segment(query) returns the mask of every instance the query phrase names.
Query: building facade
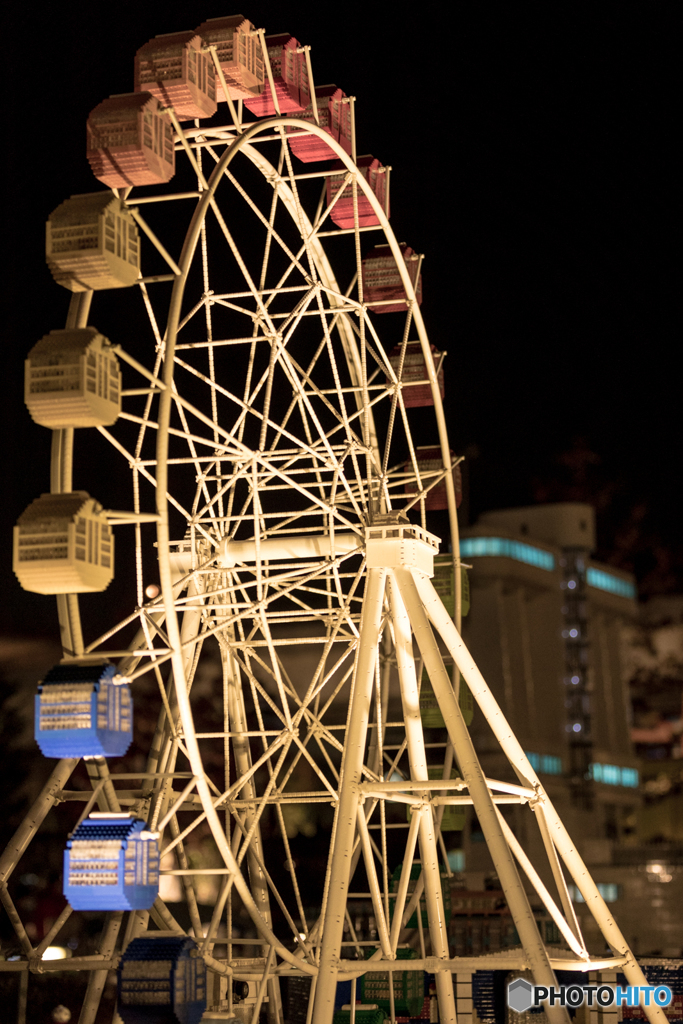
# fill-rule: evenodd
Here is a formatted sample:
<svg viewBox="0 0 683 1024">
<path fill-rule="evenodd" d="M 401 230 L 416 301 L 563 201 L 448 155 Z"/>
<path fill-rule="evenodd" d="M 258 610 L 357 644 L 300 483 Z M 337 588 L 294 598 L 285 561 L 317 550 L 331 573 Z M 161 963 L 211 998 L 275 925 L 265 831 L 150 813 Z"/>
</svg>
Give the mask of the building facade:
<svg viewBox="0 0 683 1024">
<path fill-rule="evenodd" d="M 595 517 L 593 507 L 575 502 L 495 511 L 482 515 L 475 525 L 463 531 L 461 557 L 470 567 L 471 610 L 463 626 L 464 639 L 587 862 L 611 864 L 613 847 L 627 841 L 635 828 L 639 796 L 639 771 L 631 740 L 631 707 L 621 633 L 637 616 L 635 578 L 591 558 L 595 545 Z M 475 713 L 471 728 L 486 773 L 495 778 L 512 778 L 510 768 L 483 716 Z M 541 838 L 527 809 L 511 815 L 511 824 L 536 863 L 543 864 Z M 467 869 L 485 871 L 488 856 L 474 820 L 463 838 Z"/>
</svg>

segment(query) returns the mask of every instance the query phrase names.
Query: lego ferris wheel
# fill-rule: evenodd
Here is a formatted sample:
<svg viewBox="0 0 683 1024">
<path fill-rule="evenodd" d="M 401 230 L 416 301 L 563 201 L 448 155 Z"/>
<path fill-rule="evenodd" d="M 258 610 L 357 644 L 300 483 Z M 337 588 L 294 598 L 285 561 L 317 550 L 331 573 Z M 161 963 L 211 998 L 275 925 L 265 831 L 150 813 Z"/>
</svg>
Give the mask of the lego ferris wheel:
<svg viewBox="0 0 683 1024">
<path fill-rule="evenodd" d="M 46 757 L 60 758 L 39 800 L 0 862 L 3 891 L 16 863 L 83 757 L 92 786 L 76 828 L 64 840 L 64 912 L 35 948 L 13 912 L 28 972 L 76 911 L 106 911 L 98 958 L 72 958 L 68 967 L 91 972 L 80 1024 L 94 1022 L 108 969 L 118 968 L 118 1014 L 124 1022 L 141 1020 L 152 973 L 162 1001 L 181 1000 L 187 1019 L 283 1020 L 283 982 L 301 993 L 307 1020 L 327 1024 L 345 1001 L 354 1017 L 356 998 L 402 1016 L 422 1011 L 425 972 L 432 975 L 441 1021 L 457 1019 L 453 972 L 475 968 L 449 956 L 448 830 L 463 829 L 465 807 L 474 804 L 522 944 L 519 967 L 530 967 L 538 984 L 552 984 L 554 963 L 540 939 L 515 859 L 555 920 L 567 948 L 565 970 L 595 969 L 574 914 L 561 859 L 611 944 L 613 957 L 635 985 L 645 981 L 539 781 L 459 637 L 465 578 L 459 559 L 456 509 L 459 473 L 444 419 L 444 354 L 430 343 L 421 314 L 422 258 L 395 238 L 389 222 L 390 167 L 355 152 L 354 99 L 335 86 L 315 86 L 309 50 L 290 35 L 267 36 L 240 16 L 206 22 L 195 31 L 157 37 L 137 51 L 134 93 L 101 102 L 88 120 L 88 157 L 95 176 L 108 188 L 62 202 L 48 222 L 47 259 L 55 280 L 73 293 L 65 326 L 35 344 L 27 360 L 26 401 L 34 421 L 53 430 L 51 488 L 22 514 L 15 530 L 14 568 L 22 587 L 57 598 L 65 657 L 42 680 L 36 700 L 36 739 Z M 131 476 L 131 509 L 115 512 L 73 486 L 73 451 L 95 429 L 108 447 L 110 471 Z M 115 572 L 114 532 L 134 531 L 134 562 L 127 616 L 91 637 L 83 594 L 105 590 Z M 136 688 L 152 681 L 159 717 L 143 771 L 110 772 L 107 758 L 124 756 L 132 741 Z M 528 804 L 539 822 L 558 896 L 551 896 L 500 813 L 504 803 Z M 474 697 L 508 757 L 516 783 L 484 778 L 468 731 Z M 110 340 L 96 329 L 98 292 L 138 293 L 137 326 Z M 304 831 L 323 809 L 331 815 L 329 854 L 317 873 L 292 851 L 298 823 Z M 222 666 L 209 699 L 195 697 L 202 655 L 213 648 Z M 359 937 L 349 908 L 359 898 L 372 907 L 374 938 Z M 210 921 L 201 919 L 196 888 L 209 877 L 215 885 Z M 200 834 L 212 845 L 211 866 L 192 860 L 193 843 Z M 181 895 L 189 927 L 166 894 L 172 881 Z M 442 539 L 426 528 L 441 509 Z M 552 1007 L 548 1019 L 567 1019 L 564 1007 Z"/>
</svg>

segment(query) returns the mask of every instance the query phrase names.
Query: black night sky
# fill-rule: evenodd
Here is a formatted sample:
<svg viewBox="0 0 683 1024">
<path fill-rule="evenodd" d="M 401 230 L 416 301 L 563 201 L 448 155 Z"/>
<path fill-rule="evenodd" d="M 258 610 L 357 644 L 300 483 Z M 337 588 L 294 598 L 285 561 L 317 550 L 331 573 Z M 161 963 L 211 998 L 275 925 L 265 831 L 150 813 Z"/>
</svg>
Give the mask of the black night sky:
<svg viewBox="0 0 683 1024">
<path fill-rule="evenodd" d="M 671 221 L 674 79 L 668 45 L 676 8 L 667 4 L 375 4 L 269 3 L 243 7 L 243 14 L 269 32 L 288 31 L 311 45 L 316 82 L 334 82 L 357 97 L 358 148 L 392 165 L 392 221 L 397 237 L 425 255 L 423 313 L 434 344 L 447 350 L 446 393 L 453 448 L 469 456 L 469 518 L 489 508 L 556 500 L 588 500 L 598 507 L 599 558 L 637 573 L 642 595 L 683 590 L 683 546 L 680 539 L 680 370 L 674 317 Z M 31 422 L 23 404 L 23 359 L 35 340 L 64 324 L 69 294 L 54 283 L 44 262 L 44 221 L 68 195 L 99 189 L 84 157 L 87 112 L 108 95 L 132 90 L 134 51 L 155 34 L 182 30 L 235 10 L 203 0 L 105 4 L 75 0 L 39 11 L 35 5 L 5 5 L 3 41 L 4 215 L 3 385 L 2 634 L 57 635 L 52 601 L 22 593 L 11 571 L 11 526 L 30 501 L 49 486 L 49 435 Z M 96 478 L 74 482 L 95 495 L 110 469 L 102 465 Z"/>
</svg>

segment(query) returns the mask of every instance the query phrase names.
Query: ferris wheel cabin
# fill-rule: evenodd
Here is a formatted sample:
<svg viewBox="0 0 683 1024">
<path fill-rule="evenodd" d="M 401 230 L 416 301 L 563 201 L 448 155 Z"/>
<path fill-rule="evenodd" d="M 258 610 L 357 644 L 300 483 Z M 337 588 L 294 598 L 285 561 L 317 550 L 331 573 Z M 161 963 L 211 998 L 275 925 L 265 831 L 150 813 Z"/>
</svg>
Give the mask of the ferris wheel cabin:
<svg viewBox="0 0 683 1024">
<path fill-rule="evenodd" d="M 266 46 L 279 108 L 280 114 L 298 114 L 304 111 L 310 103 L 310 90 L 305 55 L 297 39 L 287 33 L 265 36 Z M 263 91 L 258 97 L 250 97 L 245 102 L 245 106 L 258 117 L 273 116 L 277 114 L 269 83 L 266 79 Z"/>
<path fill-rule="evenodd" d="M 403 385 L 402 392 L 404 407 L 409 408 L 432 406 L 434 403 L 424 355 L 420 341 L 415 340 L 407 342 L 405 349 L 400 345 L 391 350 L 389 357 L 390 364 Z M 437 377 L 441 399 L 445 396 L 444 371 L 441 362 L 442 353 L 437 350 L 435 346 L 430 346 L 434 362 L 438 368 Z M 390 387 L 391 381 L 386 377 L 386 384 Z"/>
<path fill-rule="evenodd" d="M 76 329 L 56 330 L 43 337 L 31 350 L 25 364 L 25 401 L 34 423 L 53 429 L 106 426 L 111 425 L 118 419 L 121 407 L 121 376 L 118 361 L 112 350 L 111 343 L 93 327 Z"/>
<path fill-rule="evenodd" d="M 159 35 L 155 37 L 138 50 L 135 59 L 135 92 L 148 91 L 165 105 L 172 106 L 178 119 L 185 120 L 210 117 L 216 112 L 215 70 L 210 55 L 203 52 L 203 40 L 195 31 Z"/>
<path fill-rule="evenodd" d="M 430 481 L 444 472 L 444 466 L 441 449 L 433 446 L 418 446 L 415 450 L 417 464 L 423 489 L 430 486 Z M 429 488 L 425 496 L 425 508 L 428 512 L 448 509 L 447 493 L 445 477 Z M 459 463 L 452 468 L 456 502 L 456 508 L 460 506 L 462 499 L 462 476 Z M 450 449 L 451 465 L 455 459 L 455 453 Z M 414 484 L 406 484 L 406 492 L 411 491 Z M 411 462 L 405 464 L 406 471 L 412 470 Z"/>
<path fill-rule="evenodd" d="M 231 99 L 249 99 L 261 93 L 264 87 L 265 77 L 261 43 L 252 23 L 240 15 L 211 19 L 203 23 L 195 30 L 207 46 L 215 46 L 217 56 Z M 215 98 L 218 103 L 226 101 L 220 78 L 211 61 L 211 66 L 215 74 Z"/>
<path fill-rule="evenodd" d="M 87 124 L 87 157 L 94 175 L 110 188 L 160 184 L 169 181 L 175 173 L 175 155 L 171 122 L 163 112 L 158 99 L 148 91 L 108 97 L 90 112 Z"/>
<path fill-rule="evenodd" d="M 185 936 L 146 936 L 133 939 L 124 952 L 118 970 L 118 1015 L 125 1024 L 150 1024 L 150 1021 L 189 1024 L 199 1024 L 207 1004 L 206 968 L 195 941 Z"/>
<path fill-rule="evenodd" d="M 132 702 L 129 684 L 115 682 L 116 670 L 112 664 L 87 665 L 69 663 L 56 665 L 49 671 L 39 685 L 35 701 L 34 737 L 41 751 L 47 757 L 111 757 L 125 754 L 132 740 Z"/>
<path fill-rule="evenodd" d="M 74 910 L 126 910 L 149 909 L 158 895 L 159 879 L 159 851 L 157 834 L 147 831 L 145 822 L 128 813 L 93 812 L 79 824 L 68 840 L 64 855 L 64 895 Z"/>
<path fill-rule="evenodd" d="M 99 592 L 105 590 L 113 577 L 114 544 L 113 535 L 102 506 L 84 491 L 75 491 L 69 493 L 45 494 L 33 501 L 20 517 L 14 529 L 13 569 L 22 587 L 27 591 L 44 594 L 53 594 Z"/>
<path fill-rule="evenodd" d="M 394 257 L 388 244 L 384 244 L 373 248 L 362 261 L 363 298 L 369 309 L 376 313 L 401 312 L 407 309 L 407 295 Z M 415 293 L 417 304 L 422 304 L 422 275 L 418 276 L 420 265 L 420 258 L 406 243 L 401 243 L 400 247 Z"/>
<path fill-rule="evenodd" d="M 340 160 L 333 165 L 341 171 L 327 178 L 327 200 L 328 206 L 342 189 L 341 195 L 330 212 L 330 219 L 341 229 L 353 229 L 355 225 L 354 202 L 354 191 L 351 182 L 344 187 L 344 179 L 347 172 Z M 356 161 L 359 172 L 368 183 L 388 218 L 389 214 L 387 199 L 387 169 L 378 160 L 370 155 L 358 156 Z M 361 189 L 357 187 L 356 192 L 357 199 L 358 225 L 362 227 L 379 225 L 379 219 L 366 195 Z"/>
<path fill-rule="evenodd" d="M 347 153 L 351 153 L 352 126 L 350 102 L 343 91 L 335 85 L 315 86 L 315 93 L 319 119 L 319 126 L 327 132 Z M 314 135 L 299 135 L 293 134 L 289 141 L 292 152 L 304 163 L 333 159 L 337 155 L 324 140 Z M 315 124 L 315 117 L 311 100 L 302 113 L 295 116 Z M 293 133 L 298 129 L 292 128 Z"/>
<path fill-rule="evenodd" d="M 140 244 L 137 227 L 131 214 L 117 197 L 107 191 L 73 196 L 55 209 L 48 220 L 46 227 L 46 255 L 48 266 L 56 282 L 73 292 L 119 288 L 132 286 L 139 277 Z"/>
</svg>

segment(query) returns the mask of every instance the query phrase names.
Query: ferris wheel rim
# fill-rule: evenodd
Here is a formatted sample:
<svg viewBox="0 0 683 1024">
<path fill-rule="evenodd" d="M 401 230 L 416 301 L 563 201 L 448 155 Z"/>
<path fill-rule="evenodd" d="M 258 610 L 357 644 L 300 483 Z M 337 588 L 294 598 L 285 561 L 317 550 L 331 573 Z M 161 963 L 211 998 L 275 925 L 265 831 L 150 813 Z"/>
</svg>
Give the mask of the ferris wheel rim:
<svg viewBox="0 0 683 1024">
<path fill-rule="evenodd" d="M 202 226 L 206 219 L 217 189 L 231 163 L 242 150 L 264 174 L 265 156 L 252 152 L 251 139 L 265 131 L 280 128 L 284 139 L 284 126 L 302 128 L 324 140 L 336 154 L 358 185 L 371 205 L 396 262 L 416 324 L 430 378 L 433 401 L 442 414 L 436 420 L 444 429 L 439 431 L 442 450 L 445 430 L 441 397 L 425 327 L 416 301 L 413 285 L 400 248 L 382 205 L 345 150 L 320 127 L 300 119 L 280 116 L 257 122 L 232 143 L 218 161 L 209 178 L 186 233 L 178 265 L 181 272 L 174 282 L 166 329 L 163 376 L 165 389 L 160 398 L 157 442 L 156 493 L 158 521 L 157 528 L 159 575 L 168 637 L 171 642 L 174 683 L 187 751 L 206 819 L 223 860 L 235 878 L 235 885 L 254 924 L 263 938 L 294 966 L 312 975 L 317 974 L 317 967 L 295 956 L 285 948 L 259 912 L 246 879 L 234 858 L 217 814 L 212 796 L 203 776 L 203 761 L 197 740 L 183 660 L 180 654 L 180 630 L 171 574 L 167 492 L 169 431 L 175 363 L 175 349 L 180 320 L 180 313 L 189 273 L 196 251 Z M 318 270 L 322 261 L 334 273 L 318 241 L 314 257 Z M 449 505 L 455 513 L 453 481 L 449 472 L 446 482 Z M 449 458 L 447 439 L 443 458 Z M 287 209 L 296 224 L 292 208 Z M 348 364 L 349 352 L 344 350 Z"/>
</svg>

